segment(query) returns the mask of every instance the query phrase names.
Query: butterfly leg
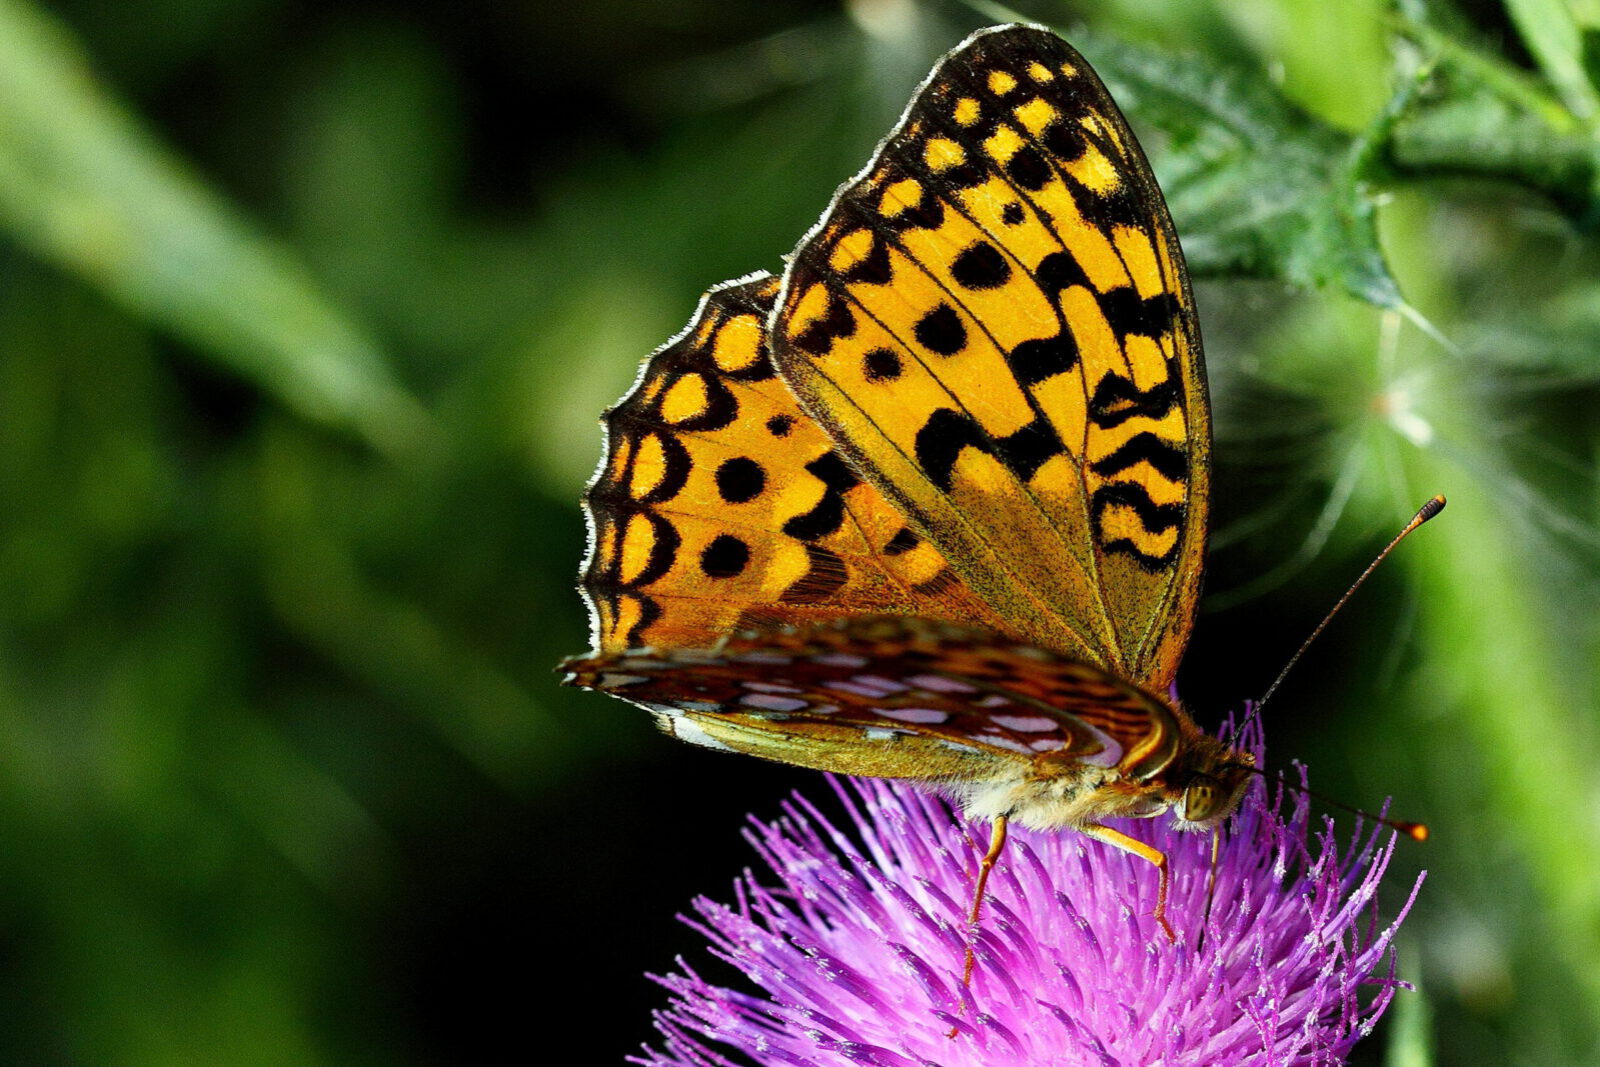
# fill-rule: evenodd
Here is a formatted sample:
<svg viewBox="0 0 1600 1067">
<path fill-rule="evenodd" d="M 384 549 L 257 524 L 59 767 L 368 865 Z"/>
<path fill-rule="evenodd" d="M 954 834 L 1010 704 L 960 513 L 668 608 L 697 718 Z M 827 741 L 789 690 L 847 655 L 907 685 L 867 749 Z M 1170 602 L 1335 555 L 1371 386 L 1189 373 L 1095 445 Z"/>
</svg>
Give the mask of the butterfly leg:
<svg viewBox="0 0 1600 1067">
<path fill-rule="evenodd" d="M 969 930 L 975 932 L 979 922 L 982 901 L 988 878 L 1003 850 L 1007 837 L 1008 817 L 1000 814 L 993 822 L 990 845 L 981 863 L 968 920 Z M 975 964 L 974 949 L 970 940 L 965 952 L 962 984 L 969 987 Z"/>
<path fill-rule="evenodd" d="M 1008 817 L 1000 814 L 993 822 L 990 845 L 981 863 L 976 883 L 973 901 L 968 917 L 969 937 L 964 955 L 962 986 L 970 988 L 975 962 L 975 952 L 972 941 L 979 921 L 983 896 L 989 876 L 1003 850 L 1007 837 Z M 945 1036 L 953 1040 L 959 1034 L 959 1027 L 952 1027 Z"/>
<path fill-rule="evenodd" d="M 1175 933 L 1165 917 L 1169 886 L 1169 871 L 1167 856 L 1156 848 L 1109 827 L 1098 824 L 1090 824 L 1080 828 L 1081 832 L 1091 837 L 1148 861 L 1156 867 L 1158 874 L 1158 890 L 1157 901 L 1153 916 L 1170 942 L 1176 943 Z"/>
</svg>

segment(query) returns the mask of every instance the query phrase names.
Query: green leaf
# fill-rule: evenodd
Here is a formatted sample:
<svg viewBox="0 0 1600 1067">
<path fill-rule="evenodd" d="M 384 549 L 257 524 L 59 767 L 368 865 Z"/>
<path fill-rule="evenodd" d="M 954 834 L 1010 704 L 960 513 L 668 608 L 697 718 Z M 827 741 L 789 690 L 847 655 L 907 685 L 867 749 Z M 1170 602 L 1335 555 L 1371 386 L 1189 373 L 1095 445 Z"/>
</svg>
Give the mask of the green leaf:
<svg viewBox="0 0 1600 1067">
<path fill-rule="evenodd" d="M 1600 143 L 1594 126 L 1553 95 L 1545 81 L 1518 68 L 1470 36 L 1470 30 L 1451 23 L 1430 5 L 1413 0 L 1401 6 L 1401 31 L 1428 60 L 1428 79 L 1391 118 L 1383 150 L 1388 166 L 1397 174 L 1420 178 L 1465 176 L 1519 185 L 1549 198 L 1559 210 L 1581 225 L 1591 223 L 1600 213 Z"/>
<path fill-rule="evenodd" d="M 1585 27 L 1581 26 L 1571 6 L 1563 0 L 1506 0 L 1508 13 L 1545 75 L 1573 113 L 1583 119 L 1593 119 L 1600 111 L 1600 97 L 1588 75 L 1585 62 Z"/>
<path fill-rule="evenodd" d="M 1240 72 L 1198 56 L 1173 57 L 1100 37 L 1077 34 L 1081 46 L 1140 131 L 1167 196 L 1191 270 L 1199 275 L 1230 275 L 1277 279 L 1299 287 L 1334 287 L 1387 310 L 1406 306 L 1378 245 L 1374 198 L 1368 185 L 1362 142 L 1301 111 L 1275 90 L 1259 72 Z"/>
<path fill-rule="evenodd" d="M 426 430 L 423 410 L 394 376 L 377 344 L 327 301 L 293 252 L 261 234 L 167 151 L 90 76 L 88 60 L 68 33 L 40 10 L 19 0 L 0 0 L 0 228 L 47 261 L 77 275 L 154 326 L 169 330 L 311 420 L 348 432 L 385 452 L 405 448 Z"/>
</svg>

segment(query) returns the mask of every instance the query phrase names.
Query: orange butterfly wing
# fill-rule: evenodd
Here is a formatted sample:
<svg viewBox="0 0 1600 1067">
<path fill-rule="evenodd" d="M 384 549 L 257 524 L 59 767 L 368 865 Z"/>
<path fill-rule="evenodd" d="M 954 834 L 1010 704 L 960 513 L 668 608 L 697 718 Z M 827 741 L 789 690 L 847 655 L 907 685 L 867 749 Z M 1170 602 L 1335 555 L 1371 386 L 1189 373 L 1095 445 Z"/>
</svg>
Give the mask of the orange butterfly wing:
<svg viewBox="0 0 1600 1067">
<path fill-rule="evenodd" d="M 1089 791 L 1126 783 L 1125 800 L 1151 785 L 1197 731 L 1167 695 L 1192 624 L 1204 557 L 1211 432 L 1198 329 L 1178 243 L 1150 170 L 1116 107 L 1081 56 L 1044 29 L 1016 26 L 977 33 L 936 68 L 860 177 L 847 184 L 792 258 L 782 283 L 759 275 L 711 290 L 687 329 L 650 358 L 635 389 L 607 416 L 608 451 L 587 497 L 593 541 L 582 584 L 594 611 L 596 655 L 570 662 L 569 682 L 612 692 L 655 711 L 682 738 L 811 767 L 890 777 L 963 781 L 1078 775 Z M 1018 706 L 1049 726 L 1033 738 L 1006 725 Z M 888 613 L 932 621 L 859 619 Z M 1107 795 L 1103 810 L 1131 810 Z"/>
<path fill-rule="evenodd" d="M 765 323 L 778 287 L 775 277 L 760 274 L 719 287 L 706 294 L 688 328 L 649 358 L 633 390 L 606 415 L 607 452 L 584 500 L 590 524 L 590 553 L 581 579 L 594 624 L 594 648 L 610 653 L 637 646 L 700 647 L 747 626 L 827 621 L 850 615 L 901 612 L 968 622 L 995 621 L 954 576 L 941 554 L 908 529 L 901 515 L 842 461 L 824 433 L 804 415 L 770 363 Z"/>
</svg>

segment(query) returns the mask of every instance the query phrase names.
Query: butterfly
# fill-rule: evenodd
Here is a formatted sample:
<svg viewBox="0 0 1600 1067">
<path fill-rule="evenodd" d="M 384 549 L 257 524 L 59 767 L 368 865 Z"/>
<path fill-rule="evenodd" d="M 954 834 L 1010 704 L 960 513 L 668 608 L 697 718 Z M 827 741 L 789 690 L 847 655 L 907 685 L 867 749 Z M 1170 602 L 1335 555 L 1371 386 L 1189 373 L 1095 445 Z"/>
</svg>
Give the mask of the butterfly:
<svg viewBox="0 0 1600 1067">
<path fill-rule="evenodd" d="M 1205 558 L 1211 425 L 1198 322 L 1178 239 L 1147 161 L 1107 90 L 1082 56 L 1046 28 L 1011 24 L 976 33 L 940 60 L 864 170 L 844 186 L 777 276 L 757 273 L 711 289 L 686 328 L 648 358 L 634 387 L 605 417 L 606 453 L 585 498 L 591 538 L 581 583 L 593 617 L 593 654 L 566 662 L 568 683 L 610 693 L 650 710 L 664 730 L 688 742 L 827 771 L 917 781 L 942 790 L 995 830 L 977 880 L 971 923 L 1011 821 L 1034 829 L 1071 829 L 1148 860 L 1160 874 L 1154 918 L 1169 937 L 1166 856 L 1105 820 L 1173 813 L 1180 828 L 1215 829 L 1240 803 L 1253 759 L 1200 730 L 1177 699 L 1173 680 L 1192 627 Z"/>
</svg>

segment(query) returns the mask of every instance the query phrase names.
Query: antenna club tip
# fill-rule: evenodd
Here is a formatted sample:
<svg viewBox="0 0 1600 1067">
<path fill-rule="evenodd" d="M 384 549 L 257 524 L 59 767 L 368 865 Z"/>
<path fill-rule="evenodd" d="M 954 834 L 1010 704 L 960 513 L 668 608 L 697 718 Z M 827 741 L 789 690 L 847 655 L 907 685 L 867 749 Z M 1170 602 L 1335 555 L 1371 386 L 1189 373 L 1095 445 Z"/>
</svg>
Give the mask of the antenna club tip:
<svg viewBox="0 0 1600 1067">
<path fill-rule="evenodd" d="M 1426 842 L 1430 836 L 1430 829 L 1425 823 L 1406 822 L 1397 820 L 1393 824 L 1396 828 L 1417 842 Z"/>
<path fill-rule="evenodd" d="M 1425 522 L 1438 515 L 1446 507 L 1447 501 L 1443 494 L 1436 494 L 1419 510 L 1417 518 L 1419 522 Z"/>
</svg>

